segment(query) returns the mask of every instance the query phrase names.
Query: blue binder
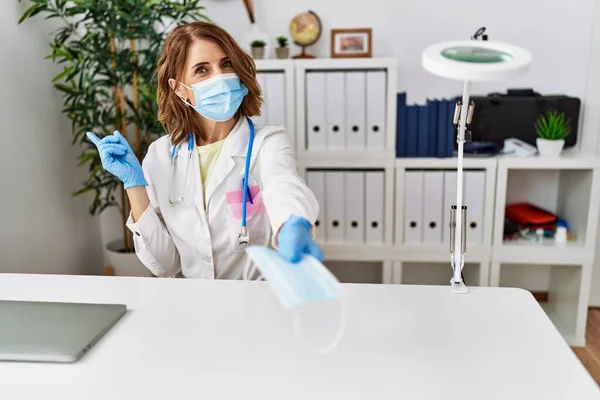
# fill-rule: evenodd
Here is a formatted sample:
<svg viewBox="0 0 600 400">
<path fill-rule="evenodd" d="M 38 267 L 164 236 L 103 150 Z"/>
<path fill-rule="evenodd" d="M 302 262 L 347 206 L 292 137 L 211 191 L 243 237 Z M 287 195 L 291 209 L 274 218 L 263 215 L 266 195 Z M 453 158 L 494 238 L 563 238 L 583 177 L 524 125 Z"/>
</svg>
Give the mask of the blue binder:
<svg viewBox="0 0 600 400">
<path fill-rule="evenodd" d="M 406 157 L 407 151 L 407 123 L 406 100 L 406 92 L 402 92 L 397 94 L 397 106 L 396 149 L 396 157 Z"/>
<path fill-rule="evenodd" d="M 427 105 L 419 105 L 418 108 L 418 148 L 417 157 L 428 157 L 429 135 L 429 118 L 428 111 L 429 109 Z"/>
<path fill-rule="evenodd" d="M 406 140 L 406 157 L 417 157 L 418 123 L 418 105 L 407 105 L 406 108 L 407 121 Z"/>
<path fill-rule="evenodd" d="M 447 122 L 449 118 L 448 111 L 447 100 L 442 98 L 439 102 L 438 110 L 437 125 L 437 136 L 436 157 L 444 158 L 446 153 L 446 141 L 447 143 L 446 134 L 446 130 Z"/>
<path fill-rule="evenodd" d="M 454 147 L 455 142 L 456 144 L 456 136 L 454 127 L 453 123 L 453 119 L 456 103 L 455 99 L 451 99 L 447 101 L 448 107 L 448 118 L 446 128 L 447 126 L 446 135 L 446 146 L 445 157 L 453 157 Z"/>
<path fill-rule="evenodd" d="M 436 157 L 437 143 L 438 139 L 437 136 L 438 126 L 437 122 L 438 118 L 438 113 L 439 101 L 435 99 L 431 100 L 427 100 L 429 123 L 428 122 L 429 131 L 428 146 L 427 157 Z"/>
</svg>

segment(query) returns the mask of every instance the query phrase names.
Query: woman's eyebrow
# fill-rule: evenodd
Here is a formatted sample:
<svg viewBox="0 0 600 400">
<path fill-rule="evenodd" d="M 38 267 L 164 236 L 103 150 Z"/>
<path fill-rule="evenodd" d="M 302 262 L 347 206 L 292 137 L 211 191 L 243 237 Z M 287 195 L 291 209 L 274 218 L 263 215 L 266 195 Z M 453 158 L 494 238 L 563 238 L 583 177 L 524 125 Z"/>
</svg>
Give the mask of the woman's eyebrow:
<svg viewBox="0 0 600 400">
<path fill-rule="evenodd" d="M 195 64 L 189 69 L 195 69 L 200 66 L 202 65 L 206 65 L 210 63 L 207 62 L 200 62 Z"/>
</svg>

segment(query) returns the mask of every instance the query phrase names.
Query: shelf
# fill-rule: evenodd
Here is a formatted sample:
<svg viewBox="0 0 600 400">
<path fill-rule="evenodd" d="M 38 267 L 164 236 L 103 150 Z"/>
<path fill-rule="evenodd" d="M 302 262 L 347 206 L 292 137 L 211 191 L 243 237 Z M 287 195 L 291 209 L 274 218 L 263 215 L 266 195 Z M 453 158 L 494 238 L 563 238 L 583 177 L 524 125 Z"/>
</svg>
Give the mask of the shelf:
<svg viewBox="0 0 600 400">
<path fill-rule="evenodd" d="M 493 257 L 495 261 L 504 262 L 543 263 L 557 264 L 580 263 L 593 259 L 595 249 L 598 208 L 598 189 L 599 183 L 598 169 L 584 167 L 583 159 L 566 159 L 546 168 L 528 167 L 521 164 L 513 168 L 499 167 L 497 173 L 494 233 L 494 245 Z M 505 205 L 526 202 L 548 211 L 567 222 L 569 231 L 573 233 L 577 241 L 558 245 L 551 239 L 544 239 L 539 243 L 534 240 L 504 241 Z"/>
<path fill-rule="evenodd" d="M 498 167 L 513 169 L 549 169 L 553 170 L 568 169 L 592 169 L 600 166 L 600 158 L 592 154 L 585 153 L 575 149 L 566 149 L 559 157 L 542 157 L 538 156 L 526 157 L 517 157 L 508 155 L 498 156 Z"/>
<path fill-rule="evenodd" d="M 384 244 L 352 244 L 346 243 L 344 244 L 318 243 L 324 254 L 325 260 L 336 261 L 385 261 L 391 259 L 391 246 Z"/>
<path fill-rule="evenodd" d="M 397 260 L 413 262 L 446 262 L 450 264 L 451 256 L 448 245 L 416 244 L 408 245 L 396 245 L 394 248 L 394 259 Z M 478 245 L 474 245 L 467 244 L 467 251 L 465 257 L 465 263 L 476 262 L 489 262 L 491 251 L 490 246 Z"/>
<path fill-rule="evenodd" d="M 343 69 L 347 70 L 360 69 L 389 68 L 397 68 L 397 60 L 394 58 L 329 58 L 303 59 L 274 59 L 258 59 L 254 60 L 257 70 L 264 71 L 273 70 L 271 71 L 281 70 L 289 68 L 314 69 Z"/>
<path fill-rule="evenodd" d="M 453 271 L 450 263 L 438 263 L 402 262 L 397 274 L 399 274 L 395 283 L 413 285 L 438 285 L 450 287 L 450 281 L 453 276 Z M 467 262 L 462 271 L 465 283 L 468 287 L 479 286 L 487 286 L 487 266 L 480 263 Z"/>
<path fill-rule="evenodd" d="M 404 262 L 421 262 L 444 263 L 450 264 L 450 253 L 448 247 L 444 245 L 393 245 L 379 244 L 329 243 L 317 242 L 324 252 L 326 260 L 349 261 L 382 261 L 386 260 Z M 465 263 L 472 263 L 489 262 L 491 250 L 490 248 L 482 245 L 467 246 L 467 253 L 465 259 Z"/>
<path fill-rule="evenodd" d="M 570 265 L 574 264 L 592 262 L 594 257 L 594 252 L 586 249 L 581 241 L 568 242 L 564 244 L 556 244 L 553 239 L 544 239 L 539 242 L 524 240 L 510 241 L 506 241 L 499 245 L 493 247 L 492 258 L 494 262 L 509 263 L 536 264 Z"/>
<path fill-rule="evenodd" d="M 406 169 L 411 168 L 444 169 L 457 169 L 458 160 L 456 157 L 448 158 L 434 158 L 424 157 L 422 158 L 396 158 L 395 162 L 397 167 L 402 167 Z M 463 163 L 463 168 L 472 169 L 476 168 L 479 169 L 496 168 L 497 160 L 495 157 L 490 157 L 486 158 L 464 158 Z"/>
<path fill-rule="evenodd" d="M 254 60 L 258 72 L 259 71 L 279 71 L 294 67 L 294 60 L 290 59 L 264 59 L 260 60 Z"/>
<path fill-rule="evenodd" d="M 366 168 L 386 168 L 394 166 L 394 156 L 392 151 L 329 151 L 324 151 L 320 152 L 314 151 L 299 151 L 297 156 L 298 164 L 310 168 L 351 168 L 355 167 Z"/>
<path fill-rule="evenodd" d="M 496 166 L 511 169 L 552 169 L 556 170 L 565 169 L 591 169 L 600 167 L 600 158 L 594 155 L 585 153 L 575 150 L 566 150 L 558 157 L 542 157 L 538 156 L 528 157 L 518 157 L 509 155 L 493 157 L 464 157 L 463 162 L 464 168 L 495 168 Z M 457 168 L 458 158 L 456 157 L 441 158 L 429 157 L 414 157 L 412 158 L 396 158 L 396 166 L 408 168 Z"/>
<path fill-rule="evenodd" d="M 354 70 L 380 68 L 397 68 L 397 58 L 316 58 L 314 59 L 299 59 L 295 60 L 295 68 L 308 69 L 335 69 Z"/>
</svg>

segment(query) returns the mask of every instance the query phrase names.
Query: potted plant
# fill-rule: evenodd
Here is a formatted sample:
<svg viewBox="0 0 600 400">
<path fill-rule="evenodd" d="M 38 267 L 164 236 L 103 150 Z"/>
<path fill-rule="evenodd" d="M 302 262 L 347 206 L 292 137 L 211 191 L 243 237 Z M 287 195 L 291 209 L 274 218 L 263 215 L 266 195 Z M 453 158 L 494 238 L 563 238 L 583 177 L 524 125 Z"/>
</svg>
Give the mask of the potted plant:
<svg viewBox="0 0 600 400">
<path fill-rule="evenodd" d="M 280 46 L 276 48 L 276 57 L 279 59 L 285 59 L 289 57 L 289 55 L 288 38 L 284 36 L 278 36 L 276 39 L 279 45 Z"/>
<path fill-rule="evenodd" d="M 564 113 L 559 113 L 556 111 L 550 111 L 544 115 L 540 115 L 536 122 L 535 127 L 537 138 L 536 140 L 539 156 L 558 156 L 562 152 L 565 141 L 564 139 L 570 134 L 570 121 L 565 117 Z"/>
<path fill-rule="evenodd" d="M 125 225 L 130 210 L 126 194 L 120 181 L 102 167 L 97 148 L 86 139 L 85 132 L 92 131 L 101 137 L 118 130 L 126 137 L 138 159 L 142 160 L 150 143 L 163 134 L 162 126 L 157 122 L 157 85 L 155 71 L 165 34 L 177 25 L 201 19 L 208 20 L 201 12 L 203 8 L 196 0 L 74 0 L 31 0 L 31 4 L 21 16 L 19 23 L 40 14 L 46 14 L 45 19 L 56 19 L 60 24 L 50 41 L 50 54 L 46 57 L 63 66 L 63 70 L 53 78 L 54 87 L 63 94 L 64 113 L 72 122 L 72 143 L 81 147 L 78 164 L 87 166 L 88 178 L 72 195 L 93 194 L 89 210 L 92 215 L 97 216 L 109 207 L 117 207 L 121 212 L 122 237 L 106 244 L 107 273 L 118 275 L 152 275 L 135 256 L 132 235 Z"/>
<path fill-rule="evenodd" d="M 251 47 L 252 57 L 255 59 L 263 59 L 264 57 L 264 51 L 266 43 L 265 41 L 259 40 L 253 40 L 251 43 Z"/>
</svg>

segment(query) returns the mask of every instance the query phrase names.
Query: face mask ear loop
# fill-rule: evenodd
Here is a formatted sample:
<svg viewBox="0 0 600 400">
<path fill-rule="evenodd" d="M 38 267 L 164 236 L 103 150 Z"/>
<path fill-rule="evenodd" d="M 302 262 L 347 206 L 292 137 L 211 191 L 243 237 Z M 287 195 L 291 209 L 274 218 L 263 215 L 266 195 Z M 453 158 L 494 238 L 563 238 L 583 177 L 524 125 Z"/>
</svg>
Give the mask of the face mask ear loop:
<svg viewBox="0 0 600 400">
<path fill-rule="evenodd" d="M 341 309 L 340 322 L 338 330 L 335 337 L 329 345 L 325 347 L 318 347 L 311 344 L 306 341 L 303 336 L 301 327 L 300 318 L 296 312 L 293 319 L 294 332 L 297 339 L 306 347 L 318 353 L 327 354 L 334 350 L 339 344 L 341 340 L 346 329 L 347 309 L 347 299 L 345 294 L 341 299 Z"/>
<path fill-rule="evenodd" d="M 189 102 L 189 101 L 187 98 L 185 99 L 177 95 L 177 96 L 184 104 L 193 108 L 195 107 Z M 193 90 L 192 88 L 186 85 L 181 82 L 178 83 L 180 84 L 189 90 Z"/>
</svg>

